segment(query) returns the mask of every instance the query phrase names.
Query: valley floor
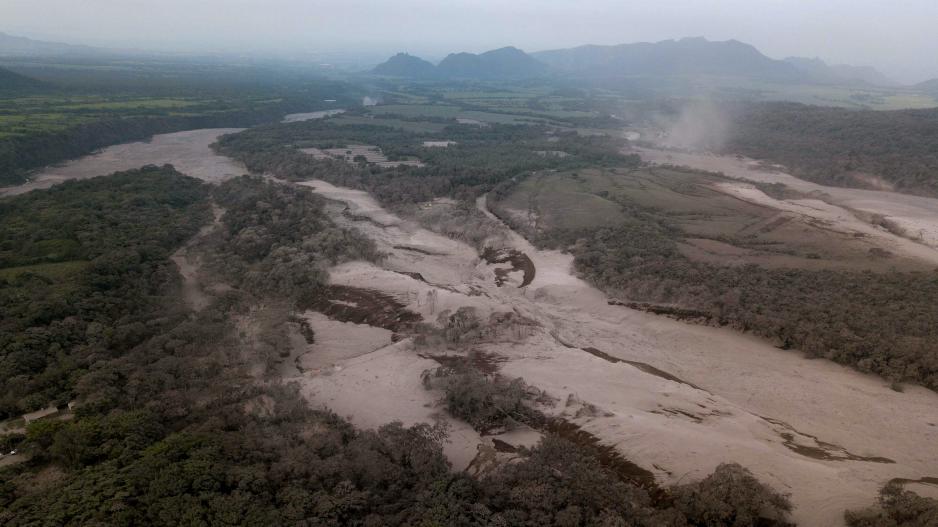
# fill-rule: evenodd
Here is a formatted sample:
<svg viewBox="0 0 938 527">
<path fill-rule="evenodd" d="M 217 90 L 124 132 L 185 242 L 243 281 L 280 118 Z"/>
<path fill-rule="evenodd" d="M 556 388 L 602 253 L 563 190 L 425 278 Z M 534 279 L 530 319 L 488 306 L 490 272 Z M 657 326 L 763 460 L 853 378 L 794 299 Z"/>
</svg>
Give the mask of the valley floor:
<svg viewBox="0 0 938 527">
<path fill-rule="evenodd" d="M 507 246 L 529 257 L 535 269 L 532 282 L 519 288 L 525 277 L 501 264 L 488 264 L 474 248 L 432 232 L 386 211 L 366 192 L 337 187 L 321 181 L 301 183 L 339 205 L 332 208 L 336 223 L 357 228 L 389 255 L 380 265 L 354 261 L 331 269 L 330 283 L 386 293 L 430 323 L 442 313 L 470 305 L 484 321 L 492 313 L 513 312 L 535 323 L 520 331 L 495 336 L 476 345 L 506 377 L 521 377 L 556 400 L 543 411 L 566 418 L 654 474 L 661 484 L 702 478 L 722 462 L 735 461 L 749 468 L 760 480 L 792 496 L 794 520 L 803 526 L 841 525 L 844 510 L 872 504 L 881 485 L 896 477 L 912 480 L 938 476 L 938 393 L 912 386 L 896 393 L 884 381 L 823 360 L 806 360 L 800 353 L 776 349 L 767 342 L 724 329 L 692 325 L 610 304 L 605 295 L 573 275 L 570 255 L 536 249 L 523 237 L 505 228 Z M 447 421 L 451 428 L 446 452 L 456 470 L 474 468 L 496 445 L 463 423 L 447 418 L 436 393 L 424 389 L 420 374 L 439 365 L 438 350 L 424 348 L 408 337 L 393 343 L 388 335 L 366 325 L 339 323 L 317 314 L 306 314 L 320 344 L 342 342 L 330 357 L 305 357 L 317 344 L 299 344 L 294 368 L 284 368 L 284 380 L 298 382 L 311 405 L 328 407 L 366 428 L 397 420 L 405 423 Z M 214 155 L 207 147 L 221 131 L 204 130 L 155 137 L 152 142 L 125 145 L 50 170 L 28 186 L 154 163 L 172 163 L 181 171 L 209 181 L 219 181 L 241 172 L 237 164 Z M 859 191 L 824 189 L 848 207 L 880 210 L 891 217 L 919 221 L 925 231 L 938 225 L 938 205 L 910 199 L 906 210 L 898 200 L 875 201 Z M 509 445 L 533 444 L 538 433 L 523 428 L 497 437 Z M 657 160 L 683 165 L 693 161 L 666 155 Z M 492 219 L 483 196 L 477 206 Z M 496 285 L 496 269 L 507 279 L 501 287 Z"/>
</svg>

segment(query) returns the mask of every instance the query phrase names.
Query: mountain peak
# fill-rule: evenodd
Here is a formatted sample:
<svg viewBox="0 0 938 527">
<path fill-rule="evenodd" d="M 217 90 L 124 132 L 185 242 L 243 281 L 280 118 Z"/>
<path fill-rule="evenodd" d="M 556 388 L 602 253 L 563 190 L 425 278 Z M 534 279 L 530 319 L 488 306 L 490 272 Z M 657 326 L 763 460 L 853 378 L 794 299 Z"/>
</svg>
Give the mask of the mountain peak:
<svg viewBox="0 0 938 527">
<path fill-rule="evenodd" d="M 422 78 L 429 78 L 434 76 L 436 72 L 433 64 L 420 58 L 404 52 L 401 52 L 396 54 L 383 63 L 375 67 L 372 71 L 373 74 L 397 77 Z"/>
<path fill-rule="evenodd" d="M 503 79 L 533 77 L 545 74 L 548 68 L 518 48 L 509 46 L 477 54 L 463 52 L 451 53 L 436 66 L 422 59 L 403 53 L 398 53 L 373 69 L 372 74 L 414 78 L 459 78 L 482 79 Z"/>
<path fill-rule="evenodd" d="M 35 88 L 41 86 L 43 83 L 35 79 L 14 72 L 4 68 L 0 68 L 0 92 L 12 90 L 17 90 L 25 88 Z"/>
<path fill-rule="evenodd" d="M 735 40 L 711 41 L 703 37 L 688 37 L 677 40 L 666 40 L 654 43 L 637 43 L 612 46 L 582 46 L 577 48 L 546 51 L 533 54 L 535 58 L 559 70 L 577 74 L 601 77 L 606 76 L 637 75 L 732 75 L 787 80 L 797 76 L 797 70 L 792 65 L 767 57 L 749 44 Z"/>
<path fill-rule="evenodd" d="M 893 86 L 898 84 L 873 67 L 865 66 L 855 66 L 843 64 L 830 64 L 817 57 L 812 58 L 800 57 L 788 57 L 783 60 L 794 66 L 805 73 L 811 75 L 814 81 L 832 83 L 863 83 L 880 86 Z"/>
</svg>

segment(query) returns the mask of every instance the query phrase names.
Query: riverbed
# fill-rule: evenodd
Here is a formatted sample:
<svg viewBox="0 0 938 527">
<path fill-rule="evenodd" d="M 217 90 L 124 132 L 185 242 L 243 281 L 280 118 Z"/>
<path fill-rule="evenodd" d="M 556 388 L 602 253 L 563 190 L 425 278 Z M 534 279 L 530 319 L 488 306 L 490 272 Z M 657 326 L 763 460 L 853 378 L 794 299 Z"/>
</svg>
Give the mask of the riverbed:
<svg viewBox="0 0 938 527">
<path fill-rule="evenodd" d="M 0 189 L 0 196 L 20 194 L 31 190 L 45 188 L 72 179 L 84 179 L 137 168 L 146 165 L 157 165 L 172 164 L 179 172 L 208 182 L 217 183 L 248 172 L 242 164 L 226 157 L 215 154 L 210 147 L 221 135 L 238 132 L 240 128 L 193 129 L 175 133 L 154 135 L 151 140 L 120 144 L 108 147 L 89 155 L 39 170 L 24 184 Z"/>
<path fill-rule="evenodd" d="M 704 477 L 720 462 L 738 461 L 779 491 L 791 493 L 795 518 L 802 526 L 841 525 L 843 510 L 873 504 L 879 488 L 894 477 L 912 480 L 938 476 L 938 393 L 914 386 L 896 393 L 883 380 L 822 360 L 808 360 L 796 351 L 780 351 L 765 341 L 725 329 L 692 325 L 609 304 L 609 298 L 574 275 L 570 254 L 538 250 L 518 234 L 506 229 L 508 247 L 528 256 L 536 272 L 526 287 L 496 283 L 496 267 L 484 261 L 473 247 L 429 231 L 386 210 L 368 193 L 314 181 L 303 184 L 343 207 L 334 207 L 334 220 L 370 236 L 388 256 L 380 265 L 352 261 L 330 270 L 332 284 L 364 288 L 388 294 L 432 324 L 442 311 L 471 306 L 485 319 L 492 313 L 514 312 L 537 323 L 528 331 L 479 346 L 496 357 L 502 375 L 523 378 L 559 401 L 551 412 L 570 420 L 654 474 L 662 485 Z M 361 426 L 372 427 L 396 420 L 408 423 L 447 420 L 452 426 L 446 452 L 457 471 L 467 468 L 490 440 L 445 416 L 436 396 L 421 386 L 420 373 L 437 365 L 410 338 L 389 344 L 374 330 L 361 331 L 363 343 L 284 380 L 297 381 L 313 406 L 327 406 Z M 172 163 L 182 172 L 214 183 L 241 173 L 244 167 L 212 152 L 208 145 L 231 128 L 156 135 L 152 141 L 115 146 L 93 155 L 41 171 L 36 181 L 3 192 L 12 195 L 67 179 L 90 177 L 149 164 Z M 880 206 L 933 225 L 938 215 L 934 200 L 839 189 L 834 198 L 853 199 L 851 206 Z M 335 324 L 320 323 L 323 342 L 356 334 L 358 329 L 345 325 L 334 335 L 326 335 Z M 798 190 L 811 191 L 809 185 L 782 175 L 766 176 L 766 181 L 782 181 Z M 744 171 L 749 179 L 755 167 L 722 161 L 706 166 Z M 484 197 L 476 205 L 493 220 Z M 583 413 L 587 403 L 598 410 Z"/>
</svg>

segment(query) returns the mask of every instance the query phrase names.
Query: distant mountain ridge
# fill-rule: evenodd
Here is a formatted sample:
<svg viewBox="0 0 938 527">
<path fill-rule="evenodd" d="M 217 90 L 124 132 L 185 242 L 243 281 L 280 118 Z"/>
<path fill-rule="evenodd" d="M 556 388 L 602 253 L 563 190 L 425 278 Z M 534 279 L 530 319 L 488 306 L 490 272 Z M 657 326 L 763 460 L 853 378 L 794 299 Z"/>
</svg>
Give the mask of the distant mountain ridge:
<svg viewBox="0 0 938 527">
<path fill-rule="evenodd" d="M 375 74 L 398 77 L 419 78 L 431 78 L 437 76 L 436 67 L 432 63 L 415 56 L 410 55 L 406 53 L 398 53 L 383 63 L 375 67 L 371 72 Z"/>
<path fill-rule="evenodd" d="M 843 64 L 829 64 L 818 58 L 788 57 L 783 60 L 810 75 L 820 82 L 847 83 L 865 83 L 877 86 L 894 86 L 898 84 L 876 69 L 868 66 L 855 66 Z"/>
<path fill-rule="evenodd" d="M 895 86 L 899 85 L 873 67 L 829 64 L 817 58 L 789 57 L 783 60 L 770 58 L 751 45 L 737 40 L 711 41 L 701 37 L 612 45 L 586 45 L 572 48 L 526 53 L 514 47 L 506 47 L 479 54 L 467 53 L 451 53 L 436 66 L 415 56 L 399 53 L 373 69 L 373 74 L 420 79 L 511 79 L 541 77 L 549 75 L 596 79 L 635 76 L 662 77 L 704 75 L 739 77 L 785 82 L 799 82 L 815 84 L 867 84 L 877 86 Z"/>
<path fill-rule="evenodd" d="M 451 54 L 444 58 L 437 67 L 438 72 L 445 77 L 454 78 L 515 78 L 534 77 L 546 74 L 549 67 L 519 49 L 512 47 L 504 47 L 480 54 L 462 53 Z"/>
<path fill-rule="evenodd" d="M 11 35 L 0 31 L 0 56 L 56 56 L 63 55 L 84 56 L 105 53 L 106 50 L 89 46 L 44 41 Z"/>
<path fill-rule="evenodd" d="M 593 77 L 607 77 L 629 75 L 657 75 L 661 76 L 706 74 L 715 75 L 733 75 L 784 80 L 796 80 L 800 74 L 796 67 L 783 61 L 772 59 L 764 55 L 751 45 L 734 40 L 722 41 L 710 41 L 700 36 L 652 43 L 637 43 L 606 46 L 590 45 L 532 53 L 533 57 L 561 72 Z"/>
<path fill-rule="evenodd" d="M 938 97 L 938 78 L 934 78 L 920 83 L 915 85 L 915 87 L 927 93 L 930 93 Z"/>
<path fill-rule="evenodd" d="M 478 54 L 462 52 L 450 54 L 435 66 L 431 63 L 420 58 L 400 52 L 371 70 L 372 74 L 420 79 L 514 79 L 538 77 L 548 74 L 549 70 L 548 66 L 540 62 L 521 50 L 513 47 L 505 47 Z"/>
<path fill-rule="evenodd" d="M 0 68 L 0 92 L 11 90 L 16 90 L 26 88 L 35 88 L 44 85 L 40 81 L 14 72 L 4 68 Z"/>
</svg>

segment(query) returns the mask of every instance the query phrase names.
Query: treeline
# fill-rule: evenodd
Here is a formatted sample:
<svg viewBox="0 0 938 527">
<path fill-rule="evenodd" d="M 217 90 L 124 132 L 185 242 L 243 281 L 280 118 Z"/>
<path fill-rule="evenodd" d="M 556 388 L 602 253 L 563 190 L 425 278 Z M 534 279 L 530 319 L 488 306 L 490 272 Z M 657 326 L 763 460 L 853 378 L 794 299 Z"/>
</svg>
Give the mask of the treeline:
<svg viewBox="0 0 938 527">
<path fill-rule="evenodd" d="M 161 314 L 161 292 L 176 274 L 167 258 L 174 248 L 197 231 L 209 215 L 205 200 L 208 191 L 202 183 L 165 167 L 147 167 L 106 177 L 63 183 L 43 192 L 35 192 L 0 201 L 0 350 L 0 420 L 52 404 L 61 405 L 73 399 L 80 376 L 94 365 L 164 331 Z"/>
<path fill-rule="evenodd" d="M 938 500 L 920 496 L 910 491 L 904 490 L 902 483 L 893 481 L 889 483 L 881 489 L 877 506 L 862 510 L 847 511 L 844 516 L 848 527 L 922 527 L 934 525 L 938 525 Z"/>
<path fill-rule="evenodd" d="M 769 103 L 734 109 L 733 124 L 724 150 L 785 165 L 794 175 L 825 185 L 871 188 L 880 187 L 869 177 L 878 178 L 902 192 L 923 193 L 934 196 L 938 195 L 938 109 L 887 111 L 854 110 L 787 103 Z"/>
<path fill-rule="evenodd" d="M 631 301 L 651 303 L 658 313 L 672 311 L 680 317 L 694 312 L 696 317 L 768 338 L 785 348 L 797 348 L 814 357 L 823 357 L 897 382 L 908 381 L 938 390 L 938 302 L 938 272 L 892 272 L 888 273 L 770 268 L 758 266 L 722 266 L 692 261 L 681 254 L 676 245 L 684 233 L 636 207 L 622 207 L 631 220 L 617 227 L 574 230 L 550 229 L 535 240 L 543 246 L 565 248 L 572 252 L 577 271 L 602 289 Z"/>
<path fill-rule="evenodd" d="M 146 139 L 153 135 L 191 129 L 221 127 L 243 127 L 279 119 L 286 111 L 279 105 L 267 105 L 252 109 L 193 116 L 168 115 L 126 118 L 115 117 L 75 126 L 63 131 L 11 137 L 0 140 L 0 187 L 26 182 L 30 171 L 48 165 L 89 154 L 98 149 L 115 144 Z"/>
<path fill-rule="evenodd" d="M 645 491 L 623 481 L 589 453 L 558 437 L 549 437 L 504 468 L 480 479 L 452 471 L 441 451 L 446 430 L 436 426 L 391 424 L 374 431 L 360 431 L 329 412 L 311 409 L 294 388 L 256 380 L 251 368 L 261 357 L 239 323 L 248 311 L 264 304 L 264 293 L 277 297 L 282 292 L 251 280 L 252 274 L 281 273 L 263 266 L 285 248 L 306 252 L 311 259 L 338 261 L 368 254 L 367 246 L 335 242 L 336 229 L 323 214 L 320 200 L 308 192 L 247 177 L 226 182 L 213 197 L 226 211 L 217 239 L 207 241 L 206 249 L 239 261 L 220 271 L 238 285 L 195 314 L 185 309 L 165 256 L 206 218 L 206 186 L 162 168 L 66 184 L 12 199 L 18 216 L 39 220 L 47 229 L 79 217 L 77 233 L 94 232 L 93 239 L 114 233 L 114 241 L 97 241 L 104 247 L 133 241 L 132 233 L 114 228 L 165 231 L 147 250 L 130 245 L 138 260 L 113 260 L 114 267 L 135 272 L 112 277 L 106 303 L 127 310 L 126 302 L 143 302 L 149 307 L 136 339 L 108 341 L 103 336 L 125 333 L 122 323 L 99 315 L 108 309 L 91 306 L 85 313 L 97 317 L 85 330 L 102 347 L 86 367 L 71 370 L 77 380 L 71 394 L 79 403 L 71 420 L 46 419 L 28 425 L 25 436 L 5 436 L 1 443 L 17 447 L 29 460 L 0 469 L 0 522 L 4 525 L 424 525 L 617 525 L 656 526 L 784 524 L 761 520 L 767 511 L 787 512 L 787 500 L 761 485 L 742 467 L 725 465 L 703 481 L 675 488 L 667 500 L 654 499 Z M 135 217 L 123 218 L 103 210 L 97 215 L 74 209 L 81 203 L 104 210 L 97 197 Z M 22 221 L 15 239 L 20 247 L 43 240 L 23 230 L 33 221 Z M 310 294 L 326 278 L 317 272 L 295 287 Z M 162 184 L 162 214 L 148 213 L 154 187 Z M 61 355 L 73 354 L 89 344 L 61 348 Z M 73 207 L 49 206 L 56 195 Z M 51 318 L 65 324 L 70 314 L 58 313 Z M 129 284 L 155 284 L 145 292 Z M 472 401 L 474 384 L 462 392 Z M 137 267 L 140 258 L 155 265 Z"/>
<path fill-rule="evenodd" d="M 337 227 L 325 214 L 323 199 L 306 188 L 274 183 L 257 176 L 244 176 L 224 183 L 214 190 L 215 203 L 227 211 L 221 219 L 221 228 L 209 245 L 207 265 L 228 284 L 256 295 L 297 300 L 316 293 L 325 282 L 328 268 L 347 260 L 377 260 L 381 257 L 372 241 L 355 231 Z"/>
<path fill-rule="evenodd" d="M 572 132 L 549 135 L 546 127 L 521 125 L 492 125 L 484 128 L 468 125 L 449 126 L 442 133 L 422 134 L 377 125 L 338 125 L 326 120 L 264 126 L 221 137 L 216 147 L 219 152 L 243 162 L 251 171 L 266 172 L 290 181 L 322 179 L 335 184 L 369 191 L 384 204 L 391 206 L 424 202 L 442 196 L 468 200 L 533 171 L 551 169 L 565 169 L 608 164 L 638 166 L 639 156 L 620 154 L 620 141 L 604 136 L 581 136 Z M 364 163 L 353 164 L 331 159 L 316 159 L 297 150 L 306 147 L 329 148 L 342 147 L 353 143 L 379 146 L 390 160 L 416 156 L 427 165 L 422 167 L 402 166 L 386 168 Z M 422 147 L 422 141 L 441 137 L 457 143 L 446 148 Z M 563 151 L 567 156 L 544 155 L 548 151 Z"/>
</svg>

